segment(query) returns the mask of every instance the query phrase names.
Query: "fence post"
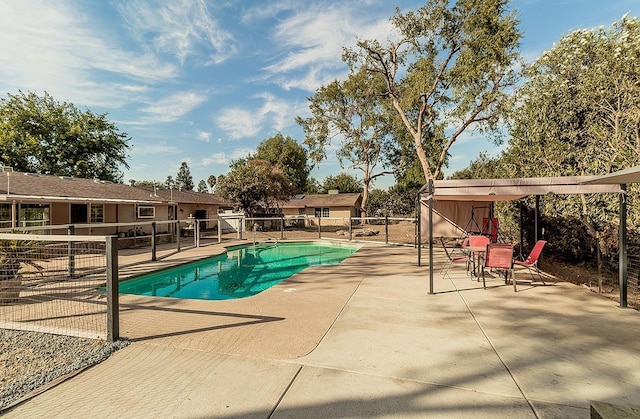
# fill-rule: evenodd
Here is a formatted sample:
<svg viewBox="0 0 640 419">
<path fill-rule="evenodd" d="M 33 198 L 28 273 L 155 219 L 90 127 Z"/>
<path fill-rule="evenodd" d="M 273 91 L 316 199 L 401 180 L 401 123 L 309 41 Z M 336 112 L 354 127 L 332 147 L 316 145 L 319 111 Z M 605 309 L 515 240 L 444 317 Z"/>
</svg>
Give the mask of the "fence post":
<svg viewBox="0 0 640 419">
<path fill-rule="evenodd" d="M 176 231 L 177 233 L 176 238 L 177 236 L 176 243 L 176 248 L 177 252 L 180 252 L 181 248 L 181 236 L 180 221 L 178 220 L 176 220 Z"/>
<path fill-rule="evenodd" d="M 156 233 L 157 231 L 156 227 L 156 223 L 155 221 L 151 223 L 151 250 L 152 256 L 151 260 L 153 261 L 157 261 Z"/>
<path fill-rule="evenodd" d="M 318 217 L 318 238 L 320 239 L 322 237 L 321 230 L 321 221 L 322 217 L 320 217 L 322 216 Z"/>
<path fill-rule="evenodd" d="M 244 217 L 241 217 L 240 219 L 238 231 L 238 239 L 242 241 L 244 223 L 245 220 Z"/>
<path fill-rule="evenodd" d="M 280 222 L 281 240 L 285 239 L 284 238 L 284 226 L 285 222 L 284 217 L 282 217 L 280 218 L 281 224 Z"/>
<path fill-rule="evenodd" d="M 199 247 L 199 233 L 200 235 L 199 220 L 197 219 L 195 219 L 194 224 L 194 245 L 196 248 Z"/>
<path fill-rule="evenodd" d="M 74 242 L 69 240 L 68 247 L 68 263 L 69 271 L 68 273 L 70 278 L 75 278 L 75 259 Z M 75 226 L 71 224 L 68 228 L 68 235 L 75 235 Z"/>
<path fill-rule="evenodd" d="M 219 215 L 218 214 L 217 225 L 217 229 L 218 243 L 221 243 L 222 239 L 222 234 L 221 219 Z"/>
<path fill-rule="evenodd" d="M 349 220 L 349 241 L 352 241 L 352 218 L 350 215 Z"/>
<path fill-rule="evenodd" d="M 105 236 L 106 244 L 106 279 L 107 313 L 107 340 L 111 342 L 119 339 L 119 305 L 118 294 L 119 290 L 118 265 L 118 253 L 117 236 Z"/>
<path fill-rule="evenodd" d="M 389 242 L 389 220 L 388 213 L 385 213 L 385 243 L 388 244 Z"/>
</svg>

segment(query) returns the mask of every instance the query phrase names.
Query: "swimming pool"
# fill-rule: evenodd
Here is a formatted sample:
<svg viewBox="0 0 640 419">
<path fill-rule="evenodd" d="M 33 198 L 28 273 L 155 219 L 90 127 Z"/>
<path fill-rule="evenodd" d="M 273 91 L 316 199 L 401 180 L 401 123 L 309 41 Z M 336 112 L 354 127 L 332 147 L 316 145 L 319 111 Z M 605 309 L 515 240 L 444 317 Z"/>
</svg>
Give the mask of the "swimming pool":
<svg viewBox="0 0 640 419">
<path fill-rule="evenodd" d="M 230 248 L 226 254 L 133 278 L 119 284 L 119 293 L 189 299 L 224 300 L 248 297 L 259 293 L 286 279 L 310 266 L 338 264 L 357 251 L 359 246 L 312 242 L 297 242 L 295 243 L 262 244 Z"/>
</svg>

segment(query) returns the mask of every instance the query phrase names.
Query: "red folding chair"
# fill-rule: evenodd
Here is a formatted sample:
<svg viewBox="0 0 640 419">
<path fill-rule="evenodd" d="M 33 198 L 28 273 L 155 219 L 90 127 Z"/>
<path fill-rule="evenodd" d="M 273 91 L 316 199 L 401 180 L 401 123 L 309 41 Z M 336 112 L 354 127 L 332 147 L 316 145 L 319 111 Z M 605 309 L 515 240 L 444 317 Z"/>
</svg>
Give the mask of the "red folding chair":
<svg viewBox="0 0 640 419">
<path fill-rule="evenodd" d="M 443 238 L 440 238 L 443 248 L 447 257 L 449 261 L 443 268 L 441 271 L 443 278 L 446 277 L 451 278 L 448 272 L 451 267 L 454 263 L 465 263 L 468 272 L 468 268 L 470 260 L 468 256 L 464 254 L 456 255 L 456 248 L 453 248 L 450 253 Z M 465 238 L 461 247 L 462 251 L 466 247 L 468 242 L 468 238 Z"/>
<path fill-rule="evenodd" d="M 479 281 L 478 269 L 482 266 L 481 259 L 487 246 L 490 242 L 490 240 L 487 236 L 477 235 L 473 235 L 468 237 L 468 247 L 476 249 L 482 249 L 482 251 L 476 251 L 478 250 L 471 251 L 470 255 L 473 268 L 472 272 L 472 276 L 477 276 Z M 477 260 L 477 266 L 475 265 Z"/>
<path fill-rule="evenodd" d="M 483 287 L 486 288 L 485 275 L 485 269 L 490 268 L 498 269 L 504 272 L 505 280 L 505 284 L 507 283 L 509 272 L 512 272 L 513 266 L 513 246 L 510 244 L 505 244 L 491 243 L 488 244 L 484 258 L 484 263 L 482 266 L 482 271 Z M 516 282 L 512 276 L 513 287 L 516 292 Z"/>
<path fill-rule="evenodd" d="M 544 281 L 541 273 L 538 267 L 538 261 L 541 255 L 543 248 L 548 241 L 542 240 L 538 240 L 534 246 L 531 252 L 525 261 L 514 261 L 514 264 L 519 266 L 526 267 L 531 275 L 533 281 L 535 281 L 535 278 L 533 274 L 533 270 L 535 270 L 541 282 L 546 285 Z"/>
</svg>

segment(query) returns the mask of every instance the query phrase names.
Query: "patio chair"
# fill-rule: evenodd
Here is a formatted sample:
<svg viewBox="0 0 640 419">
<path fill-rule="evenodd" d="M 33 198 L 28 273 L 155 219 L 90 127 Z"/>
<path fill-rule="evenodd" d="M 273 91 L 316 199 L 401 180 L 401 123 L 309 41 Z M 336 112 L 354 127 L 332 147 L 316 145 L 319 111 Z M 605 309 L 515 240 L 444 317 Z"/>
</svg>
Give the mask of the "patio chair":
<svg viewBox="0 0 640 419">
<path fill-rule="evenodd" d="M 473 268 L 472 271 L 472 276 L 476 276 L 479 280 L 478 270 L 482 266 L 481 260 L 484 254 L 486 247 L 490 242 L 490 240 L 487 236 L 479 235 L 472 235 L 467 238 L 469 239 L 468 246 L 469 248 L 480 249 L 484 249 L 481 251 L 475 250 L 470 253 L 470 257 Z"/>
<path fill-rule="evenodd" d="M 508 275 L 513 269 L 513 245 L 508 244 L 488 243 L 482 267 L 482 274 L 483 286 L 486 290 L 485 271 L 488 268 L 493 268 L 504 272 L 505 284 L 508 282 Z M 512 275 L 512 280 L 514 288 L 516 292 L 516 282 Z"/>
<path fill-rule="evenodd" d="M 526 260 L 522 261 L 514 260 L 514 264 L 519 266 L 526 267 L 531 275 L 533 281 L 535 282 L 535 278 L 533 272 L 534 269 L 537 274 L 539 279 L 544 285 L 546 285 L 543 278 L 541 273 L 538 267 L 538 261 L 544 247 L 547 242 L 544 240 L 538 240 Z"/>
<path fill-rule="evenodd" d="M 464 254 L 459 256 L 455 255 L 457 249 L 455 248 L 451 249 L 451 253 L 445 244 L 444 238 L 441 237 L 440 239 L 443 248 L 448 259 L 448 263 L 442 268 L 441 272 L 443 276 L 452 279 L 448 273 L 449 270 L 454 263 L 465 263 L 466 269 L 468 271 L 469 264 L 470 260 L 468 256 Z M 464 250 L 468 243 L 468 238 L 465 238 L 461 246 L 461 250 Z"/>
</svg>

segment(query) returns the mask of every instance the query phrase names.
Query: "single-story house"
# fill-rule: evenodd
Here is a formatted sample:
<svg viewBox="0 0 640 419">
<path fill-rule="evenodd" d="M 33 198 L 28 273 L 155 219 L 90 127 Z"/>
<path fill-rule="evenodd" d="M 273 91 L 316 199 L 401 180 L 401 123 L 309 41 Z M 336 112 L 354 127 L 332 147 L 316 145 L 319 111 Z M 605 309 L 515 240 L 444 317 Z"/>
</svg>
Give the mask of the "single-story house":
<svg viewBox="0 0 640 419">
<path fill-rule="evenodd" d="M 198 219 L 198 215 L 215 218 L 220 210 L 232 207 L 230 203 L 212 194 L 171 190 L 153 190 L 105 181 L 62 176 L 57 176 L 18 172 L 4 167 L 0 174 L 0 228 L 10 228 L 78 224 L 129 223 L 151 221 L 186 220 L 190 214 Z M 125 227 L 94 228 L 77 229 L 76 234 L 117 234 L 126 231 Z M 141 227 L 145 233 L 150 233 L 150 226 Z"/>
<path fill-rule="evenodd" d="M 297 195 L 288 201 L 281 204 L 282 212 L 285 217 L 304 216 L 308 221 L 310 225 L 317 225 L 319 221 L 323 225 L 327 225 L 340 226 L 349 224 L 349 218 L 360 217 L 361 211 L 362 195 L 359 193 L 329 193 L 327 194 L 315 194 Z M 328 220 L 320 220 L 325 218 Z"/>
</svg>

